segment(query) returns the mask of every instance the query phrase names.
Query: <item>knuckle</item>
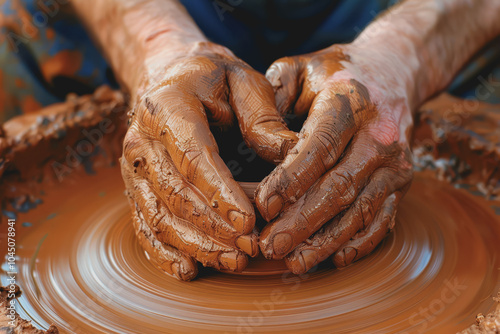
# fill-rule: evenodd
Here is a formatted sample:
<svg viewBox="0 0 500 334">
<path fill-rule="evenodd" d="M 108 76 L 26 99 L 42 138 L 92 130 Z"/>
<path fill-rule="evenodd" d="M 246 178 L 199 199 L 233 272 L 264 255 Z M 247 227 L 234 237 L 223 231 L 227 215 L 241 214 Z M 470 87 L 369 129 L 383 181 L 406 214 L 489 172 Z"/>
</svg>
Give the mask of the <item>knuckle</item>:
<svg viewBox="0 0 500 334">
<path fill-rule="evenodd" d="M 355 187 L 355 178 L 350 171 L 344 169 L 340 169 L 335 171 L 331 182 L 337 196 L 337 198 L 331 200 L 337 200 L 342 210 L 344 209 L 353 202 L 356 196 L 357 189 Z"/>
<path fill-rule="evenodd" d="M 160 191 L 165 191 L 168 196 L 167 198 L 171 200 L 175 199 L 175 197 L 184 197 L 184 193 L 187 186 L 180 178 L 174 177 L 170 171 L 162 172 L 156 174 L 158 174 L 157 178 Z"/>
<path fill-rule="evenodd" d="M 384 179 L 384 182 L 389 185 L 392 185 L 392 190 L 395 190 L 411 183 L 413 178 L 413 165 L 411 160 L 411 156 L 408 160 L 408 157 L 402 149 L 395 156 L 394 158 L 388 160 L 384 165 L 386 171 L 386 175 Z"/>
<path fill-rule="evenodd" d="M 360 117 L 356 117 L 356 110 L 352 108 L 349 97 L 339 92 L 339 89 L 335 88 L 327 89 L 322 91 L 315 101 L 312 112 L 321 115 L 320 119 L 318 121 L 318 126 L 328 127 L 330 129 L 337 129 L 337 131 L 343 131 L 355 129 L 358 123 L 360 125 Z"/>
<path fill-rule="evenodd" d="M 143 203 L 138 202 L 139 207 L 142 212 L 144 217 L 146 217 L 146 223 L 150 226 L 153 231 L 157 232 L 161 229 L 159 225 L 165 225 L 165 218 L 167 214 L 167 211 L 165 207 L 162 203 L 150 189 L 149 186 L 143 186 L 139 188 L 140 196 L 139 200 Z"/>
<path fill-rule="evenodd" d="M 259 108 L 260 110 L 247 116 L 246 126 L 253 132 L 253 136 L 249 136 L 252 138 L 258 138 L 260 129 L 265 129 L 266 133 L 270 128 L 272 129 L 281 124 L 283 124 L 282 120 L 273 108 L 269 106 L 264 106 Z"/>
<path fill-rule="evenodd" d="M 374 199 L 370 196 L 366 196 L 365 194 L 360 200 L 359 206 L 360 214 L 361 225 L 360 228 L 365 228 L 372 222 L 375 215 L 374 208 L 375 210 Z"/>
<path fill-rule="evenodd" d="M 214 43 L 209 41 L 198 41 L 192 45 L 191 49 L 188 51 L 188 55 L 195 57 L 200 56 L 204 58 L 207 57 L 212 57 L 216 55 L 220 57 L 224 57 L 235 58 L 234 53 L 229 49 L 219 44 Z"/>
<path fill-rule="evenodd" d="M 351 79 L 346 87 L 349 89 L 349 99 L 351 103 L 352 109 L 357 111 L 366 109 L 371 103 L 370 93 L 367 87 L 356 79 Z"/>
<path fill-rule="evenodd" d="M 196 139 L 192 137 L 187 137 L 189 138 L 181 139 L 179 137 L 179 141 L 177 143 L 177 147 L 182 154 L 183 154 L 185 159 L 192 160 L 194 160 L 198 158 L 202 152 L 202 148 L 200 147 L 199 143 Z"/>
<path fill-rule="evenodd" d="M 325 157 L 325 160 L 321 160 L 325 165 L 327 167 L 337 160 L 339 153 L 340 142 L 339 137 L 335 133 L 334 128 L 327 122 L 326 122 L 319 125 L 315 130 L 313 134 L 313 142 L 320 154 L 318 155 L 321 157 Z"/>
<path fill-rule="evenodd" d="M 199 151 L 198 148 L 197 141 L 191 136 L 187 137 L 178 138 L 178 139 L 175 145 L 176 145 L 176 149 L 181 153 L 185 155 L 192 156 L 193 152 Z M 196 128 L 189 127 L 189 132 L 193 132 Z"/>
<path fill-rule="evenodd" d="M 272 188 L 277 192 L 275 193 L 280 194 L 287 203 L 289 205 L 297 202 L 306 190 L 303 186 L 304 184 L 311 185 L 315 182 L 316 178 L 315 172 L 304 172 L 299 174 L 291 172 L 284 168 L 278 167 L 279 169 L 276 174 L 276 177 L 272 178 Z"/>
<path fill-rule="evenodd" d="M 382 151 L 391 152 L 400 151 L 401 147 L 400 138 L 401 140 L 401 135 L 398 122 L 394 118 L 393 116 L 385 116 L 380 118 L 377 122 L 371 124 L 366 130 L 367 135 L 375 141 L 382 148 L 386 148 Z"/>
<path fill-rule="evenodd" d="M 199 149 L 190 150 L 186 151 L 184 159 L 184 166 L 181 165 L 181 169 L 184 170 L 184 175 L 189 181 L 193 181 L 196 175 L 199 171 L 199 167 L 202 163 L 204 159 L 203 153 Z"/>
<path fill-rule="evenodd" d="M 220 53 L 212 53 L 208 54 L 200 53 L 196 54 L 193 52 L 192 54 L 167 69 L 165 76 L 163 78 L 163 84 L 174 85 L 177 83 L 194 81 L 192 80 L 197 77 L 209 75 L 213 72 L 220 73 L 220 69 L 223 68 L 223 63 L 228 57 Z"/>
<path fill-rule="evenodd" d="M 123 143 L 123 151 L 127 160 L 131 161 L 136 157 L 131 157 L 130 155 L 135 153 L 136 149 L 141 146 L 143 139 L 139 135 L 135 127 L 130 127 L 132 128 L 129 128 L 125 136 Z"/>
</svg>

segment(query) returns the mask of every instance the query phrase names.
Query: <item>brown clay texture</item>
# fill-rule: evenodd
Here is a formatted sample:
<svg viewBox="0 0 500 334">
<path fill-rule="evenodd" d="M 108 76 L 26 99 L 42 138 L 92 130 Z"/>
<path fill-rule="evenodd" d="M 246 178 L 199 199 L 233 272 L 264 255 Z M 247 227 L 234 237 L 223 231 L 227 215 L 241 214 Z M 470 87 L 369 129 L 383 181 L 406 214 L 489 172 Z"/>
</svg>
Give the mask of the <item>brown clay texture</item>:
<svg viewBox="0 0 500 334">
<path fill-rule="evenodd" d="M 329 265 L 320 266 L 308 274 L 297 276 L 288 273 L 273 275 L 231 275 L 203 269 L 196 280 L 186 283 L 166 275 L 151 264 L 136 239 L 118 167 L 102 169 L 95 176 L 75 175 L 71 182 L 72 186 L 48 189 L 43 205 L 19 216 L 17 221 L 21 235 L 18 242 L 19 270 L 18 280 L 23 293 L 18 300 L 22 310 L 21 315 L 46 328 L 54 322 L 62 333 L 156 333 L 165 331 L 177 333 L 199 330 L 209 333 L 283 332 L 306 333 L 349 333 L 354 331 L 375 332 L 416 332 L 447 333 L 461 330 L 474 321 L 477 312 L 487 313 L 495 307 L 490 295 L 500 287 L 499 273 L 500 231 L 500 220 L 490 207 L 493 203 L 419 173 L 407 195 L 401 202 L 394 231 L 374 253 L 342 270 L 336 270 Z M 30 222 L 32 226 L 22 228 L 22 222 Z"/>
</svg>

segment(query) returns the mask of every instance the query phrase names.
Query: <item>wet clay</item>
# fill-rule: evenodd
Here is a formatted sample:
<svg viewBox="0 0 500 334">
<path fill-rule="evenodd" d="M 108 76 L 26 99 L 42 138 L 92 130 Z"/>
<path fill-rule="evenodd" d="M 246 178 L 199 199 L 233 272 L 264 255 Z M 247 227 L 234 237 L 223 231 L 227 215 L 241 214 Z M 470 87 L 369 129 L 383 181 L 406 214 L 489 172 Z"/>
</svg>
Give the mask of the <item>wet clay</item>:
<svg viewBox="0 0 500 334">
<path fill-rule="evenodd" d="M 5 330 L 5 333 L 14 334 L 58 334 L 59 332 L 55 325 L 51 325 L 47 331 L 39 329 L 35 327 L 28 321 L 20 317 L 18 313 L 14 311 L 12 314 L 9 310 L 10 301 L 20 297 L 21 291 L 17 285 L 13 291 L 3 287 L 0 287 L 0 330 Z M 10 317 L 15 316 L 14 320 Z M 14 324 L 12 327 L 12 321 Z"/>
<path fill-rule="evenodd" d="M 462 184 L 475 185 L 484 195 L 499 198 L 500 194 L 500 143 L 500 106 L 484 103 L 477 100 L 462 100 L 447 94 L 443 94 L 423 105 L 417 115 L 413 143 L 416 168 L 421 169 L 430 168 L 435 170 L 438 178 L 452 182 Z"/>
<path fill-rule="evenodd" d="M 262 183 L 256 195 L 257 208 L 269 224 L 260 232 L 259 248 L 267 259 L 284 259 L 292 272 L 303 273 L 330 256 L 337 267 L 345 266 L 369 253 L 394 228 L 397 205 L 411 183 L 412 168 L 409 136 L 413 125 L 412 114 L 421 103 L 445 87 L 470 56 L 499 31 L 490 14 L 500 7 L 481 2 L 473 11 L 465 1 L 444 1 L 439 6 L 432 0 L 400 5 L 374 22 L 353 43 L 332 46 L 311 54 L 283 58 L 272 65 L 266 79 L 224 47 L 209 42 L 181 5 L 172 2 L 141 0 L 96 2 L 88 7 L 88 1 L 74 0 L 72 4 L 99 44 L 122 85 L 132 96 L 130 125 L 125 138 L 121 167 L 139 241 L 163 270 L 187 281 L 196 276 L 196 262 L 219 269 L 242 270 L 250 256 L 256 255 L 255 212 L 221 158 L 209 129 L 210 122 L 230 127 L 236 117 L 245 142 L 265 160 L 282 163 Z M 309 114 L 300 134 L 288 130 L 280 116 L 292 110 L 298 115 Z M 453 43 L 442 47 L 443 40 L 460 41 L 463 45 L 457 53 Z M 445 13 L 453 13 L 453 20 L 449 20 Z"/>
<path fill-rule="evenodd" d="M 348 45 L 336 45 L 314 53 L 277 60 L 269 69 L 266 76 L 275 89 L 277 104 L 282 114 L 290 114 L 298 118 L 308 115 L 300 131 L 298 143 L 289 151 L 282 163 L 267 176 L 258 187 L 256 195 L 257 208 L 268 223 L 261 232 L 258 244 L 264 256 L 269 259 L 285 259 L 290 270 L 297 274 L 303 273 L 322 261 L 331 258 L 337 267 L 345 266 L 369 253 L 393 227 L 397 205 L 409 186 L 412 174 L 411 156 L 407 134 L 412 122 L 410 109 L 401 107 L 401 101 L 408 99 L 404 94 L 398 95 L 393 90 L 388 94 L 381 88 L 385 82 L 368 80 L 366 71 L 359 71 L 358 50 Z"/>
<path fill-rule="evenodd" d="M 151 333 L 167 328 L 180 332 L 201 328 L 210 332 L 266 332 L 288 330 L 296 332 L 349 332 L 356 330 L 396 332 L 406 330 L 413 332 L 430 330 L 436 333 L 461 330 L 473 321 L 478 312 L 486 313 L 494 307 L 490 297 L 499 287 L 498 269 L 499 221 L 490 207 L 497 204 L 435 181 L 434 172 L 418 173 L 412 187 L 400 206 L 394 234 L 389 236 L 373 254 L 346 269 L 337 270 L 327 262 L 305 275 L 297 276 L 288 273 L 284 262 L 264 260 L 262 256 L 252 260 L 238 277 L 201 268 L 200 276 L 188 286 L 158 271 L 137 242 L 118 167 L 99 169 L 95 175 L 85 175 L 84 163 L 67 175 L 63 183 L 44 182 L 45 195 L 39 194 L 44 204 L 17 216 L 20 264 L 19 280 L 23 294 L 19 299 L 21 316 L 46 329 L 54 322 L 62 332 L 92 333 L 120 331 Z M 25 191 L 31 191 L 52 161 L 43 159 L 43 150 L 35 150 L 29 145 L 14 145 L 16 138 L 25 138 L 21 142 L 43 143 L 55 133 L 56 126 L 48 126 L 52 131 L 41 131 L 42 127 L 19 131 L 20 135 L 14 135 L 13 126 L 1 134 L 5 160 L 2 191 L 10 189 L 2 199 L 4 208 L 17 211 L 15 198 Z M 78 108 L 62 108 L 58 113 L 69 113 L 64 117 L 51 117 L 48 123 L 71 119 Z M 21 169 L 30 161 L 24 153 L 27 149 L 37 154 L 32 156 L 39 170 Z M 257 183 L 239 182 L 243 192 L 251 198 Z M 95 97 L 91 99 L 96 117 L 111 104 L 100 104 Z M 237 180 L 255 180 L 264 176 L 239 174 L 236 168 L 232 171 Z M 83 128 L 62 122 L 69 133 L 92 129 L 92 123 Z M 252 155 L 245 150 L 241 157 L 235 157 L 241 163 Z M 260 228 L 266 223 L 257 216 L 256 225 Z M 91 162 L 99 166 L 100 154 Z M 266 174 L 273 165 L 262 165 Z M 39 145 L 48 152 L 54 146 Z"/>
<path fill-rule="evenodd" d="M 476 316 L 476 323 L 464 331 L 460 332 L 460 334 L 475 334 L 494 333 L 498 333 L 500 328 L 500 291 L 495 298 L 494 296 L 493 300 L 497 303 L 496 308 L 494 311 L 486 315 L 486 316 L 481 313 Z"/>
<path fill-rule="evenodd" d="M 218 269 L 241 271 L 248 262 L 248 257 L 255 257 L 258 252 L 257 234 L 254 230 L 256 216 L 253 207 L 244 193 L 233 178 L 229 169 L 219 154 L 217 144 L 210 130 L 210 125 L 228 128 L 239 126 L 244 142 L 255 149 L 259 155 L 267 161 L 278 162 L 283 158 L 285 150 L 293 145 L 296 140 L 295 134 L 287 129 L 284 122 L 274 106 L 274 94 L 271 86 L 263 76 L 236 58 L 228 49 L 204 41 L 195 45 L 183 55 L 158 72 L 158 76 L 137 100 L 131 113 L 130 126 L 124 139 L 121 169 L 134 219 L 134 224 L 141 244 L 165 271 L 183 280 L 190 280 L 196 276 L 196 262 Z M 234 140 L 225 136 L 224 140 Z"/>
<path fill-rule="evenodd" d="M 167 330 L 173 333 L 200 330 L 209 333 L 283 332 L 288 330 L 297 333 L 350 333 L 354 331 L 415 332 L 447 333 L 459 331 L 474 321 L 476 314 L 490 312 L 494 306 L 490 295 L 500 288 L 499 272 L 500 260 L 496 255 L 500 253 L 500 217 L 494 214 L 489 202 L 418 172 L 407 195 L 400 204 L 395 230 L 374 253 L 344 269 L 337 270 L 329 265 L 321 266 L 302 276 L 287 273 L 279 275 L 231 275 L 203 269 L 196 280 L 186 283 L 165 275 L 151 264 L 136 239 L 119 169 L 115 167 L 100 170 L 96 175 L 76 175 L 70 181 L 72 186 L 48 189 L 44 204 L 25 214 L 19 214 L 17 222 L 20 235 L 18 243 L 19 269 L 18 282 L 23 293 L 19 299 L 19 315 L 45 328 L 54 322 L 62 333 L 107 333 L 120 332 L 155 333 Z M 23 227 L 22 222 L 29 222 L 33 226 Z"/>
<path fill-rule="evenodd" d="M 46 184 L 57 184 L 64 181 L 65 177 L 77 171 L 92 173 L 94 167 L 115 164 L 120 156 L 122 143 L 126 128 L 126 114 L 127 108 L 123 94 L 103 85 L 91 95 L 80 96 L 68 95 L 67 100 L 47 107 L 36 113 L 18 116 L 0 125 L 0 202 L 2 209 L 12 211 L 24 211 L 40 202 L 43 188 Z"/>
</svg>

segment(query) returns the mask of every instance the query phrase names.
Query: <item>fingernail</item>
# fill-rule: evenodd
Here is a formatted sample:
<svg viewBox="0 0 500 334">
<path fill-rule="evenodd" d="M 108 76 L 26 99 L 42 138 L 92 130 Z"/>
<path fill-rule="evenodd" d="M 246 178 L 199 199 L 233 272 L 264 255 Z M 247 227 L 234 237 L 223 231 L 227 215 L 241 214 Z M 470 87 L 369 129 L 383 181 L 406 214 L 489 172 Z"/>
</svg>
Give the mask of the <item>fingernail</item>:
<svg viewBox="0 0 500 334">
<path fill-rule="evenodd" d="M 175 262 L 171 264 L 171 270 L 174 276 L 180 280 L 185 281 L 189 281 L 196 277 L 197 273 L 197 270 L 190 269 L 186 270 L 186 267 L 181 265 L 180 263 Z"/>
<path fill-rule="evenodd" d="M 281 259 L 284 255 L 288 254 L 291 248 L 292 244 L 292 238 L 290 234 L 285 232 L 283 232 L 276 235 L 275 236 L 273 240 L 273 250 L 274 256 L 273 258 L 277 259 Z"/>
<path fill-rule="evenodd" d="M 306 272 L 317 264 L 317 252 L 313 250 L 307 249 L 301 252 L 301 256 L 303 260 L 304 267 L 302 273 Z"/>
<path fill-rule="evenodd" d="M 281 210 L 283 206 L 283 200 L 280 195 L 276 194 L 272 194 L 274 195 L 270 196 L 267 202 L 267 215 L 268 221 L 272 220 L 273 219 L 278 215 Z"/>
<path fill-rule="evenodd" d="M 240 212 L 236 210 L 230 210 L 228 213 L 228 218 L 230 222 L 230 223 L 236 230 L 237 231 L 241 233 L 246 234 L 250 233 L 253 228 L 253 225 L 251 221 L 251 217 L 244 215 Z"/>
<path fill-rule="evenodd" d="M 305 273 L 318 263 L 317 252 L 307 249 L 299 252 L 296 250 L 289 255 L 285 258 L 285 262 L 289 270 L 294 274 L 299 275 Z"/>
<path fill-rule="evenodd" d="M 233 271 L 240 272 L 247 266 L 248 262 L 248 258 L 242 254 L 236 251 L 230 252 L 221 253 L 219 257 L 219 262 L 221 266 L 221 269 Z"/>
<path fill-rule="evenodd" d="M 180 266 L 177 262 L 173 262 L 171 265 L 171 270 L 172 274 L 180 280 L 182 280 L 182 278 L 180 272 Z"/>
<path fill-rule="evenodd" d="M 347 266 L 351 264 L 355 258 L 357 254 L 357 252 L 354 248 L 350 247 L 346 247 L 341 251 L 336 253 L 334 259 L 334 264 L 338 267 L 343 267 Z"/>
<path fill-rule="evenodd" d="M 254 233 L 249 235 L 244 235 L 237 238 L 235 242 L 236 246 L 241 250 L 252 257 L 255 257 L 258 253 L 258 248 L 257 237 Z"/>
</svg>

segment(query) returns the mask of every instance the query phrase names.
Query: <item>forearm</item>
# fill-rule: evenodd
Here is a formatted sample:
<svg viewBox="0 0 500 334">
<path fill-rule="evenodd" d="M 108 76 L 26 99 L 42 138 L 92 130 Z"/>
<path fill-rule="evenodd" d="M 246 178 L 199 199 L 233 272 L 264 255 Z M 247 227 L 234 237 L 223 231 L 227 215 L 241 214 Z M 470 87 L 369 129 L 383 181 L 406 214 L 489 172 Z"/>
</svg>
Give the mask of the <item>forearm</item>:
<svg viewBox="0 0 500 334">
<path fill-rule="evenodd" d="M 382 70 L 395 79 L 408 92 L 410 106 L 413 110 L 424 101 L 446 87 L 466 61 L 485 44 L 500 33 L 500 1 L 480 0 L 407 0 L 390 10 L 370 25 L 365 30 L 353 43 L 359 51 L 360 63 L 370 63 L 365 60 L 370 59 L 381 66 Z"/>
<path fill-rule="evenodd" d="M 199 41 L 204 41 L 205 38 L 185 9 L 175 0 L 72 0 L 73 6 L 104 53 L 121 85 L 131 93 L 135 94 L 144 80 L 148 80 L 148 72 L 152 73 L 155 68 L 155 62 L 166 61 L 170 57 L 175 57 L 183 52 L 187 45 Z"/>
</svg>

